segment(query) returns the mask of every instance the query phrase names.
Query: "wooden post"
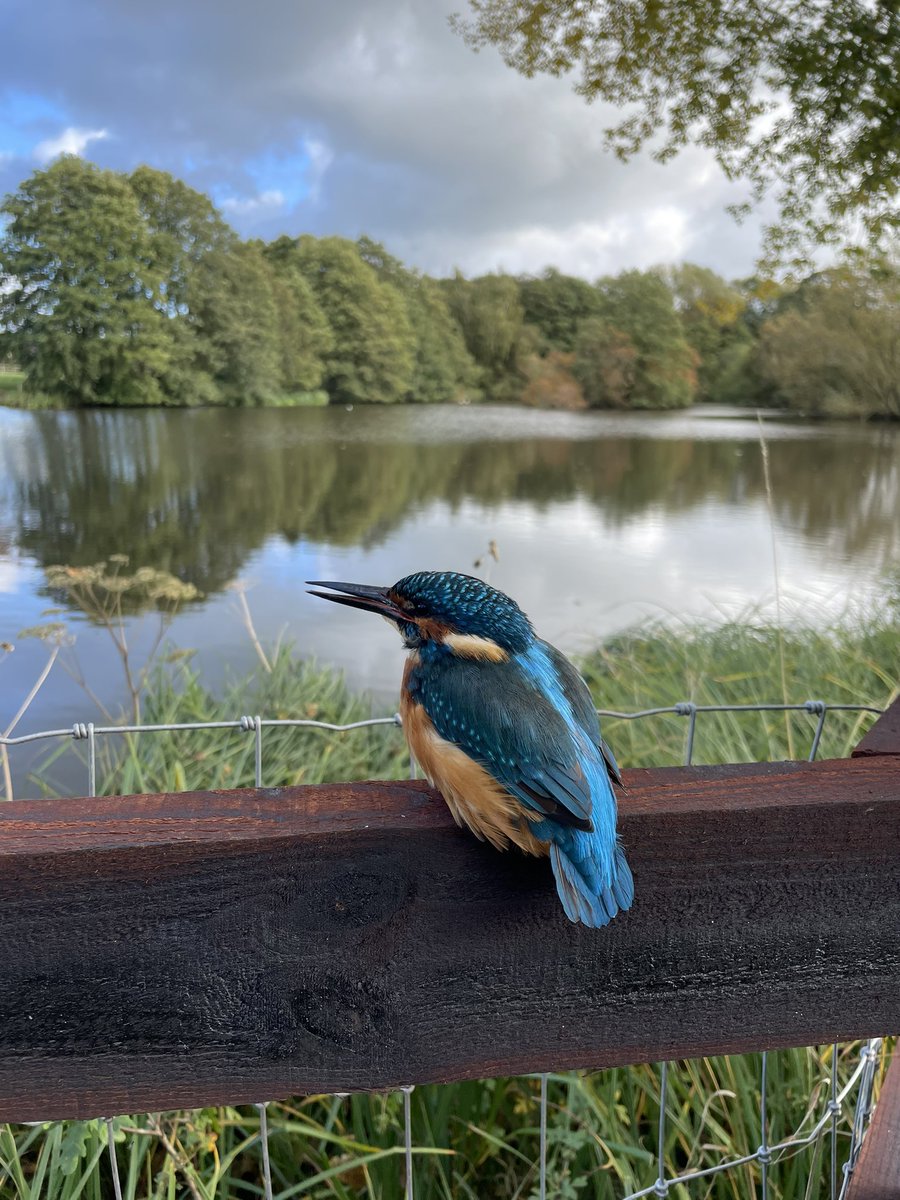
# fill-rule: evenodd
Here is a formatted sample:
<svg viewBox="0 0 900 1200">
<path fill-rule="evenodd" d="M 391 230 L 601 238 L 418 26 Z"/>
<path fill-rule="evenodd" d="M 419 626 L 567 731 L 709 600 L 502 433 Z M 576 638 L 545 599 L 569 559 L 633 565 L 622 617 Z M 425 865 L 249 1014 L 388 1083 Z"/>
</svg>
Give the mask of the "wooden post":
<svg viewBox="0 0 900 1200">
<path fill-rule="evenodd" d="M 848 1189 L 847 1200 L 898 1200 L 900 1196 L 900 1060 L 895 1053 L 881 1090 L 872 1123 L 863 1143 L 862 1150 Z"/>
<path fill-rule="evenodd" d="M 875 1113 L 849 1186 L 847 1200 L 900 1200 L 900 1059 L 896 1049 L 880 1093 Z M 854 756 L 900 755 L 900 698 L 898 698 L 876 722 L 854 751 Z M 900 1027 L 895 1023 L 889 1028 L 895 1033 L 900 1032 Z M 894 845 L 895 852 L 900 858 L 900 845 Z"/>
<path fill-rule="evenodd" d="M 0 1120 L 38 1120 L 267 1099 L 287 1095 L 625 1063 L 844 1040 L 900 1029 L 900 757 L 877 755 L 850 760 L 627 771 L 620 832 L 636 877 L 636 905 L 604 930 L 586 930 L 565 921 L 546 862 L 494 851 L 454 826 L 442 801 L 423 783 L 382 783 L 14 803 L 0 808 Z"/>
</svg>

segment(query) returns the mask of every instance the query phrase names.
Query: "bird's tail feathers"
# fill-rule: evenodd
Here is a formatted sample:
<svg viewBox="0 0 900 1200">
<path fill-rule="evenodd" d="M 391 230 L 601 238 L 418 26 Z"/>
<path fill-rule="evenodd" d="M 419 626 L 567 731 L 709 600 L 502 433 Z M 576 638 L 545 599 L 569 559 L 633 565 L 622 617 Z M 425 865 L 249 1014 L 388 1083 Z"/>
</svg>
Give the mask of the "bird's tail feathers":
<svg viewBox="0 0 900 1200">
<path fill-rule="evenodd" d="M 570 921 L 595 928 L 607 925 L 619 911 L 627 910 L 631 906 L 634 895 L 634 887 L 631 872 L 621 847 L 617 845 L 615 851 L 612 884 L 599 886 L 596 877 L 590 879 L 557 843 L 552 843 L 550 850 L 550 858 L 559 896 L 566 914 Z"/>
</svg>

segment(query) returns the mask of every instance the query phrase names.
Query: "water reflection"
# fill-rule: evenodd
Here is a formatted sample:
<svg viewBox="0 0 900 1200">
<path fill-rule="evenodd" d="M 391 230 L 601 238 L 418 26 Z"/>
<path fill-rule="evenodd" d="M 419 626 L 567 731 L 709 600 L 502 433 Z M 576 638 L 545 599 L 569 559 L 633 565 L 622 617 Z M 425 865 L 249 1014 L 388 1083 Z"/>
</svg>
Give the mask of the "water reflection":
<svg viewBox="0 0 900 1200">
<path fill-rule="evenodd" d="M 607 531 L 621 530 L 651 514 L 665 513 L 667 520 L 715 507 L 723 520 L 765 497 L 764 475 L 756 427 L 751 421 L 680 415 L 675 419 L 520 413 L 514 410 L 312 410 L 5 414 L 0 423 L 5 481 L 0 493 L 0 536 L 42 565 L 57 562 L 81 565 L 124 551 L 134 564 L 168 569 L 210 595 L 220 591 L 271 538 L 371 549 L 439 503 L 449 509 L 448 523 L 466 505 L 475 504 L 488 513 L 516 501 L 538 515 L 564 502 L 586 502 Z M 886 427 L 803 427 L 773 424 L 767 427 L 774 510 L 779 525 L 814 544 L 827 559 L 866 560 L 879 570 L 900 556 L 900 460 L 896 430 Z"/>
</svg>

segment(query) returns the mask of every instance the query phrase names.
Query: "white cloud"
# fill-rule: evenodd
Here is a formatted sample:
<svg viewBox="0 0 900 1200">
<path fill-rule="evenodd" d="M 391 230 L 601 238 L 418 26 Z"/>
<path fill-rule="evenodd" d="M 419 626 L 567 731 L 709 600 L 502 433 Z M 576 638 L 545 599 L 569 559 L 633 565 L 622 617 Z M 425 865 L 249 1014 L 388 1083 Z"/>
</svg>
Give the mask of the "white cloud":
<svg viewBox="0 0 900 1200">
<path fill-rule="evenodd" d="M 270 189 L 251 197 L 229 197 L 219 202 L 219 208 L 229 214 L 241 216 L 255 216 L 270 215 L 275 211 L 283 209 L 285 204 L 285 198 L 282 192 L 276 189 Z"/>
<path fill-rule="evenodd" d="M 586 277 L 686 256 L 733 276 L 751 270 L 763 220 L 771 216 L 771 201 L 742 226 L 735 225 L 725 206 L 747 199 L 747 186 L 727 181 L 709 150 L 693 146 L 663 167 L 644 152 L 625 165 L 604 150 L 603 128 L 617 115 L 602 104 L 586 105 L 567 78 L 521 78 L 491 48 L 475 55 L 447 26 L 448 0 L 347 0 L 327 6 L 318 0 L 271 0 L 264 22 L 254 5 L 221 6 L 216 0 L 159 0 L 146 12 L 114 0 L 94 0 L 75 14 L 70 0 L 45 0 L 42 23 L 29 19 L 27 6 L 12 7 L 12 40 L 23 48 L 7 66 L 7 86 L 34 90 L 34 79 L 52 78 L 75 128 L 38 148 L 44 155 L 79 150 L 106 125 L 116 130 L 101 153 L 104 165 L 129 170 L 146 161 L 213 195 L 241 233 L 269 237 L 284 233 L 371 235 L 412 264 L 434 273 L 458 266 L 474 274 L 497 267 L 532 272 L 553 263 Z M 71 56 L 72 38 L 114 49 L 102 62 Z M 0 172 L 0 192 L 16 183 L 11 163 Z"/>
<path fill-rule="evenodd" d="M 325 175 L 334 160 L 334 154 L 328 145 L 322 140 L 311 137 L 305 137 L 302 142 L 309 161 L 309 187 L 308 198 L 313 202 L 318 202 L 321 195 L 321 185 Z"/>
<path fill-rule="evenodd" d="M 36 145 L 33 152 L 34 157 L 41 163 L 46 163 L 60 155 L 67 154 L 82 155 L 89 143 L 106 139 L 110 136 L 106 129 L 92 130 L 81 129 L 76 127 L 67 127 L 58 137 L 45 140 Z"/>
<path fill-rule="evenodd" d="M 537 273 L 550 263 L 564 272 L 591 280 L 620 270 L 624 265 L 645 269 L 660 263 L 676 261 L 692 252 L 688 210 L 672 205 L 655 205 L 595 221 L 581 221 L 559 228 L 544 224 L 531 224 L 515 229 L 505 229 L 485 235 L 448 238 L 445 232 L 419 238 L 397 239 L 396 246 L 402 257 L 436 264 L 436 269 L 445 274 L 458 267 L 467 275 L 497 270 L 517 274 Z"/>
</svg>

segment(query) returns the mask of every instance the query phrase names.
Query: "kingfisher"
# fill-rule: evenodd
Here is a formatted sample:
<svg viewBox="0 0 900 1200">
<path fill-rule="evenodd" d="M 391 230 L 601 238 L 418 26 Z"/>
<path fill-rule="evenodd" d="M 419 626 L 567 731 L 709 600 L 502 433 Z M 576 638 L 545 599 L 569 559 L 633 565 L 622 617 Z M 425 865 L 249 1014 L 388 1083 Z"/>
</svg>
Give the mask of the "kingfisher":
<svg viewBox="0 0 900 1200">
<path fill-rule="evenodd" d="M 453 571 L 420 571 L 386 587 L 329 581 L 308 581 L 312 595 L 382 615 L 398 629 L 408 653 L 401 684 L 400 717 L 411 754 L 447 804 L 456 822 L 502 851 L 513 845 L 530 855 L 549 856 L 561 904 L 569 921 L 600 928 L 633 903 L 633 878 L 616 833 L 617 807 L 614 786 L 623 783 L 614 755 L 601 735 L 599 720 L 588 687 L 572 663 L 555 647 L 537 637 L 527 616 L 513 599 L 480 579 Z"/>
</svg>

